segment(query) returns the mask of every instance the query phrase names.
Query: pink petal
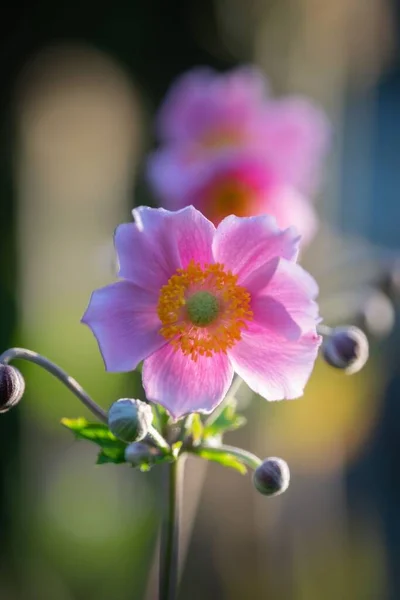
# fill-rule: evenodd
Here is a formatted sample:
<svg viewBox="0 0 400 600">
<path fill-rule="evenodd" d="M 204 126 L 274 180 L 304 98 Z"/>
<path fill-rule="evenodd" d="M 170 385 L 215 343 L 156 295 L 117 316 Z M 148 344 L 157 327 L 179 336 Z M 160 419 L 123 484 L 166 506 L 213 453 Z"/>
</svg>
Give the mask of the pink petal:
<svg viewBox="0 0 400 600">
<path fill-rule="evenodd" d="M 185 268 L 190 261 L 194 260 L 202 265 L 214 262 L 212 252 L 212 243 L 215 233 L 215 227 L 203 214 L 192 206 L 188 206 L 178 211 L 167 211 L 163 209 L 152 209 L 144 206 L 134 210 L 133 214 L 138 225 L 149 233 L 155 241 L 161 252 L 172 252 L 177 253 L 181 267 Z"/>
<path fill-rule="evenodd" d="M 263 118 L 264 122 L 259 131 L 263 138 L 266 153 L 266 157 L 277 173 L 287 182 L 300 189 L 307 191 L 312 190 L 315 186 L 319 169 L 327 151 L 330 137 L 330 125 L 325 114 L 307 99 L 299 97 L 292 97 L 270 102 L 266 105 Z"/>
<path fill-rule="evenodd" d="M 251 309 L 253 313 L 253 326 L 259 326 L 263 329 L 268 329 L 273 332 L 284 337 L 289 340 L 298 340 L 302 333 L 301 329 L 289 313 L 285 306 L 275 299 L 269 296 L 256 296 L 251 303 Z"/>
<path fill-rule="evenodd" d="M 309 199 L 304 196 L 293 187 L 281 184 L 277 184 L 266 190 L 264 202 L 260 197 L 260 207 L 258 213 L 262 212 L 272 215 L 276 218 L 278 226 L 283 230 L 293 225 L 301 236 L 300 245 L 303 247 L 311 241 L 315 234 L 318 226 L 318 221 L 315 210 Z"/>
<path fill-rule="evenodd" d="M 277 227 L 275 219 L 266 215 L 243 218 L 231 216 L 224 219 L 217 228 L 213 244 L 213 252 L 215 261 L 224 265 L 225 269 L 229 270 L 238 275 L 239 282 L 243 281 L 248 275 L 267 262 L 277 257 L 283 257 L 289 260 L 295 260 L 298 253 L 299 236 L 294 228 L 289 228 L 285 230 L 281 230 Z"/>
<path fill-rule="evenodd" d="M 165 141 L 177 141 L 181 142 L 200 138 L 211 130 L 225 129 L 243 129 L 248 122 L 252 122 L 266 92 L 265 78 L 261 72 L 252 67 L 245 67 L 225 73 L 218 73 L 208 68 L 200 67 L 180 76 L 171 88 L 160 110 L 158 120 L 159 137 Z"/>
<path fill-rule="evenodd" d="M 158 298 L 154 293 L 142 289 L 127 281 L 121 281 L 97 290 L 93 292 L 87 309 L 81 321 L 89 326 L 96 338 L 107 370 L 117 372 L 134 370 L 139 362 L 162 347 L 165 343 L 165 339 L 158 333 L 161 325 L 157 315 L 156 307 Z"/>
<path fill-rule="evenodd" d="M 248 274 L 246 277 L 242 278 L 241 283 L 249 292 L 253 298 L 261 292 L 265 291 L 269 283 L 277 269 L 281 260 L 280 257 L 275 257 Z"/>
<path fill-rule="evenodd" d="M 270 330 L 255 330 L 242 333 L 242 340 L 229 350 L 228 354 L 235 370 L 254 392 L 269 400 L 293 399 L 299 397 L 303 394 L 304 388 L 311 374 L 321 340 L 318 335 L 312 333 L 302 336 L 298 341 L 289 341 L 280 336 L 272 334 Z"/>
<path fill-rule="evenodd" d="M 184 144 L 169 144 L 152 153 L 149 157 L 147 164 L 147 179 L 158 201 L 166 208 L 170 210 L 176 210 L 192 203 L 188 201 L 188 188 L 190 189 L 194 177 L 197 179 L 196 173 L 198 168 L 198 160 L 189 161 L 189 157 L 193 154 L 192 146 L 188 147 Z"/>
<path fill-rule="evenodd" d="M 273 297 L 277 301 L 284 306 L 287 311 L 304 333 L 314 329 L 319 320 L 318 313 L 318 305 L 314 300 L 318 294 L 318 286 L 314 278 L 305 271 L 300 265 L 281 259 L 277 268 L 274 274 L 265 288 L 261 295 L 265 294 L 269 297 Z"/>
<path fill-rule="evenodd" d="M 195 362 L 186 356 L 179 350 L 175 351 L 172 346 L 168 344 L 144 361 L 143 372 L 143 383 L 147 398 L 164 406 L 173 417 L 177 419 L 188 413 L 196 412 L 209 413 L 220 403 L 227 393 L 233 377 L 233 371 L 227 356 L 222 353 L 216 354 L 211 358 L 201 357 Z"/>
<path fill-rule="evenodd" d="M 156 292 L 162 287 L 181 264 L 176 245 L 172 244 L 162 245 L 160 241 L 163 228 L 159 227 L 158 237 L 152 232 L 139 229 L 136 223 L 124 223 L 117 227 L 114 237 L 114 242 L 119 262 L 119 276 L 143 288 Z"/>
<path fill-rule="evenodd" d="M 213 262 L 211 246 L 215 228 L 200 212 L 191 207 L 186 207 L 179 211 L 174 212 L 146 207 L 140 207 L 132 212 L 136 223 L 119 225 L 115 234 L 115 243 L 120 264 L 119 276 L 146 289 L 157 292 L 179 268 L 186 266 L 191 259 L 202 264 Z"/>
<path fill-rule="evenodd" d="M 314 300 L 318 294 L 318 286 L 314 279 L 298 264 L 282 259 L 275 259 L 264 265 L 253 272 L 240 283 L 250 292 L 252 299 L 252 306 L 257 307 L 269 302 L 271 297 L 282 306 L 290 317 L 304 333 L 314 330 L 316 325 L 320 320 L 318 316 L 318 306 Z M 257 319 L 257 313 L 255 313 L 255 322 Z"/>
</svg>

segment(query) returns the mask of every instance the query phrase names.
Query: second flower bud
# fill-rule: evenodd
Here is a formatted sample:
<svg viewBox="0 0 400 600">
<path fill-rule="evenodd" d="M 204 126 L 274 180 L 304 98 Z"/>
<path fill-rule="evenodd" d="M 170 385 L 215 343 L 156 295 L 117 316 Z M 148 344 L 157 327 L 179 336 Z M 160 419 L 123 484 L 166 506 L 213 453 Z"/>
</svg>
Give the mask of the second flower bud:
<svg viewBox="0 0 400 600">
<path fill-rule="evenodd" d="M 111 432 L 118 438 L 125 442 L 137 442 L 143 440 L 148 433 L 153 421 L 153 413 L 150 405 L 140 400 L 127 398 L 122 398 L 112 404 L 108 413 L 108 425 Z"/>
</svg>

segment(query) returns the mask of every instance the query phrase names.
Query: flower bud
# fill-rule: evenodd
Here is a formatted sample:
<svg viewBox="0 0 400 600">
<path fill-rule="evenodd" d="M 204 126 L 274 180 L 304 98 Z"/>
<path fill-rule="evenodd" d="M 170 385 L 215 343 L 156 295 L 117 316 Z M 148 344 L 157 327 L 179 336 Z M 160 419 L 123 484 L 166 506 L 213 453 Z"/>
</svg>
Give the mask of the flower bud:
<svg viewBox="0 0 400 600">
<path fill-rule="evenodd" d="M 360 370 L 366 363 L 369 355 L 369 345 L 366 335 L 359 328 L 352 326 L 335 327 L 330 334 L 324 339 L 322 347 L 322 353 L 327 363 L 336 368 L 344 370 L 348 374 L 353 374 Z"/>
<path fill-rule="evenodd" d="M 255 470 L 253 477 L 253 482 L 255 487 L 261 494 L 269 496 L 275 496 L 281 494 L 288 488 L 290 480 L 290 473 L 288 465 L 283 459 L 275 457 L 271 457 L 264 460 L 262 464 Z"/>
<path fill-rule="evenodd" d="M 22 397 L 25 389 L 25 382 L 23 377 L 19 370 L 10 365 L 0 364 L 0 413 L 5 413 L 17 404 L 18 404 Z"/>
<path fill-rule="evenodd" d="M 147 434 L 152 424 L 153 416 L 151 406 L 139 400 L 127 398 L 123 398 L 113 403 L 108 412 L 108 425 L 111 432 L 117 437 L 123 441 L 128 442 L 136 442 L 142 440 Z"/>
<path fill-rule="evenodd" d="M 139 466 L 150 465 L 153 461 L 154 458 L 158 453 L 157 449 L 153 448 L 142 442 L 133 442 L 126 447 L 125 452 L 125 460 L 130 463 L 135 467 Z"/>
</svg>

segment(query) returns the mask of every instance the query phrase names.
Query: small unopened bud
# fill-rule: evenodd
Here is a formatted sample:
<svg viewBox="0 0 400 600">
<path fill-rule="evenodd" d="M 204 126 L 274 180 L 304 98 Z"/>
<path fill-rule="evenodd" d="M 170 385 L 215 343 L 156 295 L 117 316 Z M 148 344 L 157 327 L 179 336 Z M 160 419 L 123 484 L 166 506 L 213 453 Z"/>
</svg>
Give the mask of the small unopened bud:
<svg viewBox="0 0 400 600">
<path fill-rule="evenodd" d="M 23 377 L 19 370 L 10 365 L 0 364 L 0 413 L 5 413 L 17 404 L 18 404 L 22 397 L 25 389 L 25 382 Z"/>
<path fill-rule="evenodd" d="M 153 416 L 151 406 L 139 400 L 124 398 L 113 403 L 108 412 L 108 425 L 111 432 L 117 437 L 123 441 L 128 442 L 136 442 L 142 440 L 147 434 L 152 424 Z"/>
<path fill-rule="evenodd" d="M 367 338 L 363 331 L 356 327 L 352 326 L 335 327 L 330 334 L 325 337 L 322 347 L 322 351 L 324 358 L 328 364 L 336 368 L 344 370 L 348 374 L 353 374 L 360 370 L 366 364 L 369 354 L 369 346 Z"/>
<path fill-rule="evenodd" d="M 271 457 L 264 460 L 264 461 L 255 471 L 253 477 L 253 483 L 256 488 L 261 494 L 269 496 L 275 496 L 281 494 L 288 488 L 290 480 L 290 473 L 288 465 L 283 459 L 275 457 Z"/>
<path fill-rule="evenodd" d="M 140 466 L 150 466 L 153 462 L 155 457 L 158 453 L 157 449 L 153 448 L 142 442 L 132 442 L 125 450 L 125 460 L 130 463 L 135 467 Z"/>
</svg>

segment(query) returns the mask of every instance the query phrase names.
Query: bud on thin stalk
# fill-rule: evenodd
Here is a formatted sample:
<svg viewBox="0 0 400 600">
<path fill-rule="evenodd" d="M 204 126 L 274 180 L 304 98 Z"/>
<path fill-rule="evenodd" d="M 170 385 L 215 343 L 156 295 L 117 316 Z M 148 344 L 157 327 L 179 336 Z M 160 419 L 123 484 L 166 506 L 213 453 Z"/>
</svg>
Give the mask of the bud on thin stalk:
<svg viewBox="0 0 400 600">
<path fill-rule="evenodd" d="M 353 374 L 361 370 L 367 361 L 369 354 L 369 345 L 366 335 L 358 328 L 354 326 L 340 326 L 332 329 L 324 339 L 322 347 L 322 353 L 327 363 L 336 368 L 344 370 L 348 374 Z"/>
<path fill-rule="evenodd" d="M 22 397 L 25 390 L 25 382 L 23 377 L 19 370 L 12 366 L 4 364 L 0 364 L 0 413 L 5 413 L 17 404 L 18 404 Z"/>
<path fill-rule="evenodd" d="M 275 496 L 281 494 L 288 488 L 290 481 L 290 473 L 288 465 L 283 459 L 276 457 L 271 457 L 264 460 L 262 464 L 256 469 L 253 475 L 253 482 L 255 487 L 261 494 L 269 496 Z"/>
</svg>

